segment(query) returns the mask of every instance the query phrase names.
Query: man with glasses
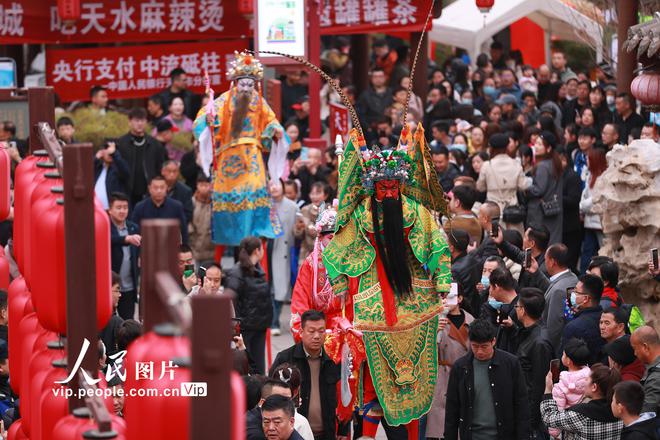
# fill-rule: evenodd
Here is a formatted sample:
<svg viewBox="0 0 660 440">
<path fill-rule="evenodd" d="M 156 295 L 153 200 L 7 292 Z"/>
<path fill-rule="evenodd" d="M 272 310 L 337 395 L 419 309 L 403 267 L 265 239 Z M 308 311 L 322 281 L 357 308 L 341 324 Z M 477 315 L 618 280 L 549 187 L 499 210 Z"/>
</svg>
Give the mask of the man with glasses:
<svg viewBox="0 0 660 440">
<path fill-rule="evenodd" d="M 587 343 L 591 355 L 590 364 L 599 362 L 602 358 L 602 348 L 606 341 L 601 337 L 599 323 L 602 312 L 602 308 L 599 304 L 603 289 L 603 281 L 596 275 L 586 274 L 579 277 L 577 285 L 570 293 L 570 304 L 575 313 L 574 319 L 566 324 L 563 331 L 562 338 L 562 346 L 569 340 L 576 337 L 582 338 Z"/>
<path fill-rule="evenodd" d="M 267 440 L 304 440 L 302 436 L 294 429 L 295 413 L 294 405 L 290 398 L 280 395 L 272 395 L 263 402 L 261 409 L 263 430 Z"/>
<path fill-rule="evenodd" d="M 335 364 L 323 350 L 326 330 L 326 322 L 324 313 L 314 310 L 308 310 L 301 315 L 301 342 L 279 353 L 273 363 L 270 370 L 269 375 L 280 365 L 284 363 L 294 365 L 300 370 L 302 377 L 300 391 L 301 405 L 297 410 L 308 419 L 316 440 L 326 440 L 345 439 L 348 429 L 348 424 L 337 427 L 336 409 L 338 405 L 336 389 L 336 385 L 340 378 L 340 366 Z"/>
<path fill-rule="evenodd" d="M 471 352 L 456 361 L 451 369 L 447 392 L 444 440 L 451 440 L 466 439 L 494 440 L 499 439 L 530 440 L 530 412 L 524 373 L 517 358 L 511 354 L 495 348 L 495 327 L 487 320 L 477 319 L 470 325 L 468 334 Z"/>
<path fill-rule="evenodd" d="M 178 263 L 179 275 L 181 279 L 180 287 L 184 289 L 186 293 L 191 292 L 192 288 L 197 285 L 197 277 L 194 270 L 194 262 L 192 250 L 188 245 L 182 244 L 180 247 L 178 257 Z"/>
</svg>

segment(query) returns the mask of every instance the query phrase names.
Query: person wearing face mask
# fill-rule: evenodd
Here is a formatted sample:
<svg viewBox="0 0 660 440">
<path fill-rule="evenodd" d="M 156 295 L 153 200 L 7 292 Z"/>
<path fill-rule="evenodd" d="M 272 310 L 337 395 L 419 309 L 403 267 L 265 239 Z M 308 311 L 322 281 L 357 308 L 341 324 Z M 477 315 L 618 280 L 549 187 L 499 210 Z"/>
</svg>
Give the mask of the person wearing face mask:
<svg viewBox="0 0 660 440">
<path fill-rule="evenodd" d="M 476 288 L 478 278 L 477 265 L 475 260 L 472 255 L 467 253 L 467 249 L 470 238 L 467 232 L 460 229 L 452 228 L 447 235 L 449 248 L 451 255 L 451 269 L 452 277 L 463 287 L 466 304 L 468 310 L 472 310 L 471 306 L 478 295 Z"/>
<path fill-rule="evenodd" d="M 602 357 L 602 351 L 605 341 L 601 336 L 599 323 L 602 312 L 602 308 L 599 304 L 603 289 L 603 282 L 599 277 L 589 274 L 585 274 L 579 278 L 577 284 L 570 294 L 570 302 L 572 307 L 575 312 L 575 316 L 573 320 L 567 323 L 562 332 L 562 345 L 567 341 L 575 337 L 579 337 L 585 340 L 589 348 L 591 359 L 590 364 L 598 362 Z"/>
<path fill-rule="evenodd" d="M 491 273 L 489 278 L 490 286 L 490 295 L 487 303 L 482 306 L 480 317 L 488 319 L 494 324 L 498 326 L 496 347 L 507 352 L 514 354 L 517 348 L 516 335 L 520 327 L 520 323 L 516 315 L 515 307 L 518 302 L 518 295 L 515 289 L 516 285 L 511 273 L 507 269 L 497 268 Z"/>
</svg>

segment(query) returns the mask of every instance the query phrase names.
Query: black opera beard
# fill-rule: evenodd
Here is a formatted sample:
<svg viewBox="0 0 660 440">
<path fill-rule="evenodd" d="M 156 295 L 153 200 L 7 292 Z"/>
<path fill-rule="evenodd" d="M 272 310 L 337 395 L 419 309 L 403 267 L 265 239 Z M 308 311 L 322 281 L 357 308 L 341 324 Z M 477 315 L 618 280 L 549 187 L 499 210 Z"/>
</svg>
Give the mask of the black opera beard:
<svg viewBox="0 0 660 440">
<path fill-rule="evenodd" d="M 251 98 L 251 94 L 239 92 L 237 97 L 236 106 L 232 115 L 231 120 L 231 129 L 230 134 L 232 139 L 236 139 L 241 135 L 243 128 L 243 124 L 246 116 L 249 109 L 249 105 Z"/>
<path fill-rule="evenodd" d="M 410 296 L 412 292 L 412 277 L 408 263 L 403 221 L 402 203 L 400 199 L 386 198 L 379 203 L 372 197 L 372 213 L 376 244 L 384 266 L 389 283 L 398 295 L 403 298 Z M 383 236 L 381 239 L 378 212 L 378 204 L 381 204 L 383 215 Z"/>
</svg>

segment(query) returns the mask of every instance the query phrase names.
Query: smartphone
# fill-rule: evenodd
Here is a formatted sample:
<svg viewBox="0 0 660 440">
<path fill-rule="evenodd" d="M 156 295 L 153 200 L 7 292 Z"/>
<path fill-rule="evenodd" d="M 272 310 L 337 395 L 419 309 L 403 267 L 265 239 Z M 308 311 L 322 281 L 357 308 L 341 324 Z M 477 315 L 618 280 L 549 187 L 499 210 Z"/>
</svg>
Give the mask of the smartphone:
<svg viewBox="0 0 660 440">
<path fill-rule="evenodd" d="M 233 332 L 232 333 L 232 337 L 240 336 L 241 332 L 241 325 L 240 327 L 241 319 L 239 318 L 232 318 L 232 328 Z"/>
<path fill-rule="evenodd" d="M 194 272 L 194 264 L 189 264 L 184 266 L 184 270 L 183 274 L 186 278 L 191 276 Z"/>
<path fill-rule="evenodd" d="M 505 321 L 507 317 L 508 317 L 506 312 L 504 312 L 500 307 L 497 312 L 497 323 L 500 325 Z"/>
<path fill-rule="evenodd" d="M 301 161 L 307 161 L 308 159 L 309 147 L 301 147 L 301 152 L 300 157 Z"/>
<path fill-rule="evenodd" d="M 200 266 L 197 272 L 197 276 L 198 282 L 199 283 L 201 287 L 203 287 L 203 283 L 206 271 L 206 270 L 207 269 L 202 266 Z"/>
<path fill-rule="evenodd" d="M 653 266 L 656 271 L 659 267 L 658 254 L 658 248 L 654 248 L 652 249 L 651 250 L 651 254 Z"/>
<path fill-rule="evenodd" d="M 497 219 L 493 219 L 491 223 L 492 227 L 491 232 L 491 237 L 497 237 L 499 234 L 499 222 Z"/>
<path fill-rule="evenodd" d="M 560 360 L 558 359 L 552 359 L 550 363 L 550 370 L 552 374 L 552 379 L 553 383 L 557 383 L 559 382 L 560 370 Z"/>
<path fill-rule="evenodd" d="M 524 266 L 525 268 L 529 268 L 531 265 L 531 259 L 532 257 L 531 252 L 531 248 L 526 248 L 524 252 Z"/>
</svg>

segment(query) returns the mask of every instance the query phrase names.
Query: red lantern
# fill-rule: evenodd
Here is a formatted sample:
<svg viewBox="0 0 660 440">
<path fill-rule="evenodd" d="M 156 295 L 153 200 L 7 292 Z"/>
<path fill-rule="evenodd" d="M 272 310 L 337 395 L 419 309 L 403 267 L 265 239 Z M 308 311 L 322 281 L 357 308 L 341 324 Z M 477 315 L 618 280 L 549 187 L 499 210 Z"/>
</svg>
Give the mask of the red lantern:
<svg viewBox="0 0 660 440">
<path fill-rule="evenodd" d="M 660 73 L 653 71 L 645 71 L 633 79 L 630 87 L 632 95 L 641 102 L 644 106 L 660 105 Z"/>
<path fill-rule="evenodd" d="M 18 327 L 18 340 L 19 356 L 11 358 L 12 366 L 12 383 L 12 387 L 16 386 L 15 390 L 22 392 L 24 382 L 29 379 L 27 376 L 27 365 L 31 357 L 36 340 L 43 329 L 39 324 L 36 313 L 32 313 L 25 316 L 21 321 Z"/>
<path fill-rule="evenodd" d="M 34 234 L 32 243 L 40 250 L 31 255 L 31 263 L 40 269 L 39 277 L 34 277 L 34 284 L 32 288 L 33 300 L 41 324 L 46 328 L 61 334 L 66 334 L 66 275 L 64 221 L 64 210 L 62 201 L 58 201 L 34 220 L 32 230 Z M 96 205 L 94 211 L 95 233 L 96 268 L 97 327 L 100 331 L 105 327 L 112 313 L 110 249 L 110 243 L 109 220 L 107 214 Z"/>
<path fill-rule="evenodd" d="M 50 332 L 46 332 L 45 335 L 39 337 L 34 347 L 34 355 L 29 359 L 29 364 L 27 369 L 28 375 L 23 377 L 28 377 L 32 380 L 24 381 L 22 390 L 24 395 L 21 398 L 21 415 L 24 421 L 24 432 L 34 438 L 40 413 L 38 414 L 40 402 L 38 390 L 41 390 L 44 378 L 48 373 L 55 361 L 66 358 L 66 353 L 63 348 L 63 345 L 58 344 L 55 333 Z"/>
<path fill-rule="evenodd" d="M 5 148 L 1 148 L 0 151 L 0 221 L 3 221 L 10 215 L 11 201 L 10 183 L 11 161 L 9 154 Z"/>
<path fill-rule="evenodd" d="M 80 0 L 57 0 L 57 8 L 58 14 L 61 20 L 66 22 L 69 21 L 74 21 L 80 18 L 81 11 L 80 10 Z"/>
<path fill-rule="evenodd" d="M 112 415 L 111 431 L 107 432 L 98 432 L 96 423 L 91 418 L 90 411 L 86 408 L 78 408 L 73 411 L 73 414 L 67 416 L 61 419 L 53 428 L 52 435 L 48 440 L 67 440 L 100 439 L 109 439 L 124 440 L 126 427 L 124 420 L 119 417 Z"/>
<path fill-rule="evenodd" d="M 44 179 L 31 191 L 29 208 L 26 211 L 29 220 L 38 218 L 45 209 L 56 201 L 57 197 L 61 197 L 63 182 L 58 172 L 48 172 L 44 174 Z M 32 265 L 31 256 L 40 252 L 39 243 L 33 243 L 33 239 L 35 232 L 29 223 L 23 236 L 24 262 L 24 267 L 22 273 L 28 286 L 32 286 L 33 278 L 32 274 L 34 266 Z"/>
<path fill-rule="evenodd" d="M 24 212 L 30 207 L 30 196 L 34 183 L 34 178 L 36 174 L 46 172 L 36 166 L 38 162 L 46 162 L 48 159 L 48 153 L 44 150 L 34 151 L 34 155 L 28 157 L 17 166 L 14 175 L 14 222 L 12 238 L 14 243 L 14 258 L 20 270 L 23 271 L 23 232 L 27 224 L 25 216 L 29 215 Z"/>
<path fill-rule="evenodd" d="M 44 373 L 33 378 L 30 391 L 30 397 L 34 406 L 31 410 L 31 416 L 30 431 L 27 432 L 25 424 L 23 428 L 31 439 L 49 439 L 54 427 L 58 421 L 67 416 L 68 412 L 68 401 L 66 393 L 70 388 L 65 384 L 59 384 L 54 382 L 65 380 L 68 376 L 66 360 L 56 360 L 46 369 Z"/>
<path fill-rule="evenodd" d="M 21 381 L 20 366 L 20 354 L 22 345 L 21 336 L 19 333 L 19 327 L 20 323 L 26 314 L 26 306 L 30 302 L 30 292 L 28 291 L 23 278 L 20 277 L 13 280 L 8 289 L 8 328 L 16 329 L 8 333 L 9 341 L 9 356 L 12 361 L 12 371 L 11 375 L 12 379 L 10 383 L 12 389 L 16 394 L 20 394 L 20 385 Z"/>
<path fill-rule="evenodd" d="M 8 437 L 7 438 L 11 440 L 29 440 L 29 439 L 22 429 L 22 424 L 23 422 L 21 418 L 12 423 L 7 433 Z"/>
<path fill-rule="evenodd" d="M 7 290 L 9 286 L 10 282 L 10 269 L 9 262 L 2 251 L 0 254 L 0 289 Z"/>
<path fill-rule="evenodd" d="M 239 13 L 246 15 L 253 14 L 254 10 L 254 0 L 238 0 L 238 7 Z"/>
<path fill-rule="evenodd" d="M 485 14 L 490 12 L 491 8 L 494 6 L 495 0 L 476 0 L 476 5 L 480 11 L 481 12 Z"/>
<path fill-rule="evenodd" d="M 157 326 L 152 331 L 137 339 L 130 345 L 125 362 L 127 378 L 125 385 L 125 390 L 136 389 L 135 394 L 140 394 L 139 390 L 147 388 L 160 390 L 156 397 L 126 395 L 124 413 L 127 426 L 126 438 L 132 440 L 172 438 L 184 439 L 189 437 L 190 397 L 163 397 L 163 390 L 180 389 L 181 383 L 191 381 L 190 370 L 184 366 L 174 367 L 172 381 L 168 372 L 160 380 L 162 365 L 169 367 L 171 361 L 178 358 L 190 358 L 190 343 L 188 338 L 182 336 L 173 326 L 166 324 Z M 136 374 L 136 367 L 138 362 L 149 364 L 153 362 L 153 380 L 140 380 L 140 376 Z M 167 423 L 172 420 L 177 420 L 177 423 Z M 143 423 L 147 419 L 151 423 Z"/>
</svg>

